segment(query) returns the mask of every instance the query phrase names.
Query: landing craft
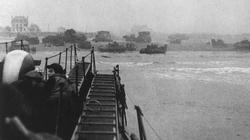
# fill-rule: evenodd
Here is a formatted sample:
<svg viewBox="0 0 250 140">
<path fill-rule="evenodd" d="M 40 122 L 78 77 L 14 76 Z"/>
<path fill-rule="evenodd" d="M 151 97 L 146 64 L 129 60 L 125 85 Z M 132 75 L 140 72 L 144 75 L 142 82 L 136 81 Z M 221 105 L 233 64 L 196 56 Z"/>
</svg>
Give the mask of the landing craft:
<svg viewBox="0 0 250 140">
<path fill-rule="evenodd" d="M 71 101 L 79 103 L 78 106 L 72 109 L 70 115 L 71 119 L 64 119 L 65 115 L 69 115 L 63 113 L 66 109 L 61 107 L 64 106 L 64 96 L 61 89 L 58 97 L 58 101 L 54 107 L 56 106 L 55 115 L 53 117 L 55 121 L 52 127 L 52 132 L 45 129 L 41 132 L 46 133 L 46 138 L 41 134 L 44 139 L 60 139 L 60 137 L 66 140 L 68 139 L 75 140 L 137 140 L 138 138 L 135 134 L 128 131 L 127 124 L 126 111 L 127 107 L 126 102 L 126 96 L 124 86 L 121 82 L 121 79 L 119 73 L 119 65 L 115 66 L 112 72 L 109 74 L 98 73 L 96 69 L 94 48 L 92 48 L 91 52 L 80 59 L 77 54 L 76 45 L 73 45 L 61 52 L 52 56 L 45 58 L 45 69 L 43 73 L 45 83 L 48 78 L 47 66 L 48 66 L 51 58 L 58 57 L 58 64 L 61 64 L 62 54 L 65 53 L 65 62 L 64 69 L 68 76 L 68 80 L 71 81 L 71 84 L 75 84 L 74 88 L 77 93 L 75 97 L 68 97 Z M 21 79 L 20 75 L 24 65 L 27 63 L 31 65 L 32 69 L 35 64 L 30 63 L 33 59 L 27 52 L 16 50 L 15 51 L 9 52 L 1 63 L 1 78 L 8 84 L 10 84 L 17 80 Z M 20 116 L 14 112 L 14 115 L 8 116 L 8 114 L 3 115 L 5 122 L 5 125 L 12 125 L 26 138 L 30 138 L 32 132 L 33 139 L 38 139 L 41 133 L 33 133 L 36 131 L 31 127 L 26 127 L 25 121 L 25 116 Z M 138 125 L 141 140 L 146 140 L 146 135 L 143 124 L 142 118 L 143 114 L 139 106 L 134 106 L 137 111 Z M 14 63 L 10 59 L 14 59 L 14 55 L 19 54 L 20 60 L 16 61 L 21 65 L 14 64 L 12 68 L 9 63 Z M 8 70 L 15 68 L 13 67 L 18 67 L 11 76 Z M 45 124 L 35 124 L 37 121 L 32 122 L 32 118 L 31 120 L 32 126 L 41 126 Z M 39 116 L 39 122 L 46 122 L 43 117 Z M 25 68 L 26 72 L 32 70 Z M 88 56 L 90 61 L 85 61 Z M 1 84 L 5 83 L 1 79 Z M 24 118 L 23 120 L 18 118 Z M 48 135 L 52 135 L 49 138 Z M 69 71 L 65 70 L 69 69 Z"/>
<path fill-rule="evenodd" d="M 141 54 L 165 54 L 167 50 L 167 44 L 166 44 L 163 46 L 158 47 L 158 45 L 156 44 L 150 44 L 149 46 L 148 44 L 146 48 L 142 48 L 140 51 Z"/>
</svg>

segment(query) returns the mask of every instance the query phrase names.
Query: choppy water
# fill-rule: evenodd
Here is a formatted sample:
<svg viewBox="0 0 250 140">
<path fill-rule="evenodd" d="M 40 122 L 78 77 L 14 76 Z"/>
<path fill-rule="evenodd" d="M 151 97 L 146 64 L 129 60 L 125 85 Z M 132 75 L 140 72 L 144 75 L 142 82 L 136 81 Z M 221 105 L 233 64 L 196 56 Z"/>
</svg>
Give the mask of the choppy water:
<svg viewBox="0 0 250 140">
<path fill-rule="evenodd" d="M 216 140 L 221 139 L 227 140 L 244 139 L 250 139 L 249 131 L 250 129 L 250 85 L 250 53 L 230 52 L 169 52 L 165 55 L 142 55 L 138 53 L 118 54 L 98 54 L 98 67 L 104 70 L 117 64 L 120 64 L 122 78 L 126 86 L 126 90 L 128 97 L 128 101 L 130 109 L 128 115 L 131 122 L 136 122 L 132 104 L 137 104 L 141 106 L 147 119 L 155 129 L 162 139 L 181 140 L 195 140 L 212 139 Z M 145 121 L 146 133 L 150 139 L 158 139 Z M 136 130 L 132 123 L 130 126 L 132 130 Z M 103 58 L 102 55 L 112 57 L 110 58 Z"/>
<path fill-rule="evenodd" d="M 113 66 L 119 64 L 122 68 L 127 69 L 134 69 L 146 74 L 148 76 L 166 79 L 187 79 L 208 81 L 225 82 L 236 84 L 241 84 L 245 85 L 249 84 L 250 68 L 250 53 L 230 52 L 169 52 L 165 55 L 141 55 L 137 53 L 121 54 L 105 54 L 110 56 L 112 58 L 104 58 L 100 57 L 98 64 L 102 65 L 106 65 Z M 103 54 L 100 54 L 101 57 Z"/>
<path fill-rule="evenodd" d="M 201 140 L 206 139 L 213 140 L 224 139 L 222 140 L 250 139 L 250 57 L 250 53 L 234 52 L 194 52 L 184 51 L 176 52 L 167 52 L 166 55 L 142 55 L 138 53 L 111 54 L 109 53 L 96 53 L 96 62 L 98 71 L 111 72 L 114 65 L 119 64 L 120 66 L 122 80 L 125 85 L 129 107 L 128 113 L 129 127 L 131 131 L 136 131 L 137 127 L 135 113 L 133 108 L 133 104 L 140 105 L 146 118 L 162 139 L 177 140 Z M 145 121 L 146 128 L 148 139 L 158 139 Z M 40 59 L 45 56 L 53 54 L 57 52 L 41 52 L 33 55 L 35 58 Z M 79 52 L 82 54 L 87 54 L 87 52 Z"/>
</svg>

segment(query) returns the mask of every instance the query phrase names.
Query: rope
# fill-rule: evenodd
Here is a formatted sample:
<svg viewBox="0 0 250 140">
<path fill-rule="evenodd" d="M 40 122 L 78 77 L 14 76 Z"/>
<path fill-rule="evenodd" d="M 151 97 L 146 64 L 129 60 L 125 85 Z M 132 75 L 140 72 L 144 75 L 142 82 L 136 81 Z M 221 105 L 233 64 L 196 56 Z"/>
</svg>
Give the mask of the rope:
<svg viewBox="0 0 250 140">
<path fill-rule="evenodd" d="M 52 56 L 48 57 L 47 58 L 49 59 L 57 56 L 61 54 L 59 53 Z"/>
<path fill-rule="evenodd" d="M 57 54 L 53 55 L 54 56 L 46 57 L 49 59 L 57 56 L 61 54 L 59 53 L 64 54 L 62 53 L 66 52 L 66 49 L 62 51 Z"/>
<path fill-rule="evenodd" d="M 12 41 L 4 42 L 0 42 L 0 44 L 6 44 L 7 42 L 7 44 L 15 42 L 18 42 L 22 40 L 14 40 Z"/>
<path fill-rule="evenodd" d="M 1 46 L 2 44 L 5 45 L 7 43 L 11 43 L 9 42 L 0 42 Z"/>
<path fill-rule="evenodd" d="M 62 54 L 66 52 L 66 50 L 70 48 L 71 47 L 68 47 L 66 48 L 62 51 L 57 54 L 53 55 L 54 56 L 46 57 L 49 59 L 57 56 L 61 54 L 60 53 Z"/>
<path fill-rule="evenodd" d="M 131 97 L 130 99 L 130 97 L 127 93 L 127 96 L 132 103 L 134 105 L 135 105 L 134 101 L 133 101 Z"/>
<path fill-rule="evenodd" d="M 90 53 L 85 56 L 83 57 L 86 57 L 90 55 L 92 53 Z"/>
<path fill-rule="evenodd" d="M 148 120 L 146 118 L 144 114 L 143 118 L 144 116 L 144 120 L 146 120 L 146 121 L 149 126 L 153 131 L 158 138 L 159 140 L 163 140 L 152 126 Z"/>
<path fill-rule="evenodd" d="M 65 61 L 65 69 L 64 69 L 66 74 L 67 70 L 67 61 L 68 63 L 67 59 L 68 55 L 67 54 L 69 48 L 72 48 L 72 46 L 68 47 L 67 47 L 62 51 L 57 54 L 53 55 L 49 57 L 46 57 L 46 61 L 47 61 L 51 58 L 53 58 L 57 56 L 59 56 L 59 63 L 58 63 L 59 65 L 61 61 L 61 57 L 64 52 L 65 54 L 65 58 L 66 56 Z M 72 68 L 73 67 L 70 67 L 70 71 Z M 46 65 L 45 67 L 45 72 L 46 70 Z M 72 57 L 72 52 L 71 55 L 70 57 Z M 76 51 L 75 54 L 76 55 L 77 55 Z M 47 78 L 47 74 L 46 72 L 46 76 Z M 70 63 L 72 63 L 71 61 Z M 71 60 L 72 62 L 72 59 Z"/>
<path fill-rule="evenodd" d="M 146 118 L 145 115 L 145 114 L 141 117 L 145 117 L 144 118 L 149 126 L 155 134 L 159 140 L 163 140 L 157 132 L 149 122 Z M 134 101 L 133 101 L 131 97 L 130 99 L 130 97 L 127 93 L 127 96 L 132 103 L 134 105 L 135 105 Z"/>
</svg>

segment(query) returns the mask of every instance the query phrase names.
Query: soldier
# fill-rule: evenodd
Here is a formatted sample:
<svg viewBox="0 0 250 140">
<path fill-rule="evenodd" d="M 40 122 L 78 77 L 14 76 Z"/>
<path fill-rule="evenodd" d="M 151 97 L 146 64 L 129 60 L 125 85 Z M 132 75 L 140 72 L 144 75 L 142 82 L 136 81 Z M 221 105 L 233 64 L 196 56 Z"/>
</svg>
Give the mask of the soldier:
<svg viewBox="0 0 250 140">
<path fill-rule="evenodd" d="M 71 121 L 74 120 L 75 108 L 76 103 L 75 99 L 77 99 L 77 94 L 75 90 L 75 85 L 68 80 L 65 75 L 65 72 L 60 64 L 54 63 L 52 64 L 47 66 L 49 79 L 46 83 L 46 89 L 47 89 L 49 93 L 49 97 L 46 104 L 47 104 L 48 109 L 50 112 L 48 118 L 47 118 L 50 126 L 47 127 L 49 128 L 53 128 L 53 126 L 56 128 L 51 130 L 51 132 L 56 132 L 57 133 L 65 139 L 69 139 L 72 133 L 74 125 L 75 122 Z"/>
<path fill-rule="evenodd" d="M 0 139 L 7 140 L 17 139 L 24 140 L 33 139 L 21 132 L 29 132 L 27 131 L 20 131 L 16 124 L 14 125 L 11 124 L 10 118 L 17 116 L 19 117 L 21 122 L 31 130 L 30 132 L 35 130 L 39 125 L 37 122 L 36 115 L 40 110 L 36 103 L 42 99 L 38 97 L 44 94 L 38 91 L 42 91 L 43 84 L 41 84 L 42 79 L 42 75 L 34 71 L 35 67 L 33 59 L 31 55 L 24 51 L 19 50 L 15 50 L 8 53 L 5 57 L 1 63 L 0 68 Z M 38 138 L 50 139 L 50 134 L 41 134 L 43 135 L 37 134 L 41 136 L 37 137 Z M 61 139 L 55 137 L 51 134 L 51 139 Z M 34 111 L 34 110 L 38 111 L 35 114 Z"/>
<path fill-rule="evenodd" d="M 0 74 L 1 82 L 6 84 L 10 84 L 14 82 L 23 78 L 25 74 L 26 73 L 30 71 L 35 69 L 34 61 L 31 55 L 28 53 L 24 51 L 20 50 L 15 50 L 10 52 L 6 55 L 1 63 Z"/>
</svg>

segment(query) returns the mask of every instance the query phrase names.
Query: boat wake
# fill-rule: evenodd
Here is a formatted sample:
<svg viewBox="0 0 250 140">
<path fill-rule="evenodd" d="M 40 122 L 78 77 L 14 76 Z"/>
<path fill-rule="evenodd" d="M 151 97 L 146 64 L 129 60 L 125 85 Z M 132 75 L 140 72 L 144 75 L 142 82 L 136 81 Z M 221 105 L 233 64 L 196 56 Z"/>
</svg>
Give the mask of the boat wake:
<svg viewBox="0 0 250 140">
<path fill-rule="evenodd" d="M 234 84 L 246 84 L 250 82 L 247 77 L 250 73 L 250 68 L 234 67 L 211 68 L 179 68 L 169 67 L 171 68 L 166 68 L 156 69 L 148 71 L 145 71 L 147 77 L 150 78 L 170 79 L 177 80 L 196 80 L 210 82 L 224 82 Z"/>
</svg>

